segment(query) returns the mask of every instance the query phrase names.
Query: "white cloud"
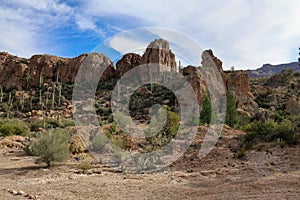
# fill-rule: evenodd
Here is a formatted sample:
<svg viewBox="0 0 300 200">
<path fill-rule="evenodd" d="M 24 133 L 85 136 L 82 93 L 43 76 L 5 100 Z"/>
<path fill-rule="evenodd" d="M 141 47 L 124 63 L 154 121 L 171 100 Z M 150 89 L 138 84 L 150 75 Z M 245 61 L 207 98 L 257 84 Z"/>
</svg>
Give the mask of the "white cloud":
<svg viewBox="0 0 300 200">
<path fill-rule="evenodd" d="M 300 1 L 296 1 L 276 0 L 278 1 L 267 0 L 263 1 L 255 0 L 250 1 L 246 0 L 220 1 L 215 0 L 209 1 L 163 1 L 157 0 L 149 1 L 119 0 L 103 1 L 91 0 L 85 2 L 85 8 L 88 13 L 94 17 L 104 15 L 127 15 L 136 17 L 148 22 L 150 25 L 169 28 L 182 32 L 193 38 L 206 48 L 212 48 L 219 57 L 224 61 L 224 64 L 228 69 L 232 64 L 238 68 L 258 67 L 267 62 L 280 63 L 292 61 L 297 55 L 297 43 L 296 39 L 299 39 L 300 31 L 300 26 L 298 26 Z M 295 50 L 295 56 L 292 55 Z"/>
<path fill-rule="evenodd" d="M 4 0 L 0 8 L 0 51 L 6 51 L 20 56 L 29 57 L 34 54 L 39 53 L 49 53 L 49 50 L 53 44 L 51 42 L 51 33 L 48 31 L 54 30 L 59 27 L 65 22 L 67 22 L 72 14 L 72 9 L 64 3 L 59 3 L 54 0 L 40 0 L 42 1 L 34 0 Z"/>
<path fill-rule="evenodd" d="M 137 53 L 141 55 L 142 55 L 148 44 L 148 43 L 142 41 L 138 41 L 133 38 L 128 37 L 120 35 L 120 36 L 113 37 L 112 39 L 108 41 L 108 45 L 117 51 L 123 54 L 131 52 Z"/>
<path fill-rule="evenodd" d="M 102 22 L 102 18 L 106 16 L 106 29 L 118 29 L 113 23 L 109 24 L 109 17 L 118 18 L 120 24 L 127 24 L 128 17 L 122 22 L 123 16 L 130 16 L 131 21 L 135 19 L 145 22 L 144 26 L 152 26 L 172 29 L 183 33 L 197 41 L 203 47 L 213 49 L 216 55 L 223 60 L 224 66 L 228 68 L 233 65 L 237 68 L 250 68 L 258 67 L 265 63 L 282 63 L 296 60 L 299 45 L 300 26 L 298 26 L 300 17 L 300 1 L 288 0 L 267 0 L 263 1 L 257 0 L 219 0 L 203 1 L 193 0 L 189 1 L 183 0 L 171 1 L 151 0 L 153 1 L 119 0 L 100 1 L 96 0 L 78 0 L 73 7 L 59 0 L 3 0 L 0 6 L 0 50 L 5 50 L 15 54 L 27 56 L 39 52 L 52 53 L 48 50 L 59 44 L 52 44 L 51 31 L 71 24 L 77 26 L 79 34 L 87 30 L 92 30 L 100 37 L 105 37 L 107 30 L 100 28 L 97 24 Z M 134 20 L 129 23 L 135 24 Z"/>
</svg>

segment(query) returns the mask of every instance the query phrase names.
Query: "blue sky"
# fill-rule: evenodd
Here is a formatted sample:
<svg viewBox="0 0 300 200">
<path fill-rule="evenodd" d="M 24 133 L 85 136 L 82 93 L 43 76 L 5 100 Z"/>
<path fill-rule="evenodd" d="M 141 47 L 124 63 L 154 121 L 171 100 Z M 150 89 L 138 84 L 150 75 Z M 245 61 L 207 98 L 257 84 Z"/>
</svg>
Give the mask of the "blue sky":
<svg viewBox="0 0 300 200">
<path fill-rule="evenodd" d="M 188 1 L 184 0 L 164 0 L 141 1 L 131 0 L 109 0 L 105 1 L 95 0 L 70 0 L 66 1 L 52 0 L 2 0 L 0 6 L 0 51 L 6 51 L 18 56 L 29 57 L 34 54 L 50 54 L 67 57 L 73 57 L 92 51 L 101 43 L 114 35 L 130 29 L 146 27 L 159 27 L 177 31 L 193 39 L 205 49 L 212 49 L 215 53 L 224 63 L 224 67 L 228 69 L 233 65 L 237 69 L 257 68 L 266 63 L 276 64 L 297 61 L 298 51 L 300 44 L 300 28 L 299 24 L 300 14 L 300 0 L 213 0 L 209 1 L 193 0 Z M 114 54 L 110 48 L 108 54 Z"/>
</svg>

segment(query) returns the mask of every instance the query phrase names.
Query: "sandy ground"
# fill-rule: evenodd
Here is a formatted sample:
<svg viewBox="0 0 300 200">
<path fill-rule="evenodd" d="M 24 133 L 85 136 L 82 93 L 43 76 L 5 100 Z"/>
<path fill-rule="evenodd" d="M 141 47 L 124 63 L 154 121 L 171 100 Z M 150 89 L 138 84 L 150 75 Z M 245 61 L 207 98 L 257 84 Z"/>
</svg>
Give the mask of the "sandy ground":
<svg viewBox="0 0 300 200">
<path fill-rule="evenodd" d="M 39 199 L 136 199 L 241 199 L 276 199 L 280 200 L 285 199 L 300 199 L 300 146 L 282 148 L 277 147 L 267 151 L 249 151 L 247 157 L 241 160 L 235 159 L 227 146 L 228 142 L 225 137 L 217 145 L 215 149 L 205 158 L 201 160 L 195 156 L 197 153 L 195 146 L 195 150 L 191 149 L 180 159 L 175 163 L 159 172 L 148 174 L 130 174 L 113 172 L 106 167 L 101 165 L 94 166 L 91 174 L 78 174 L 78 164 L 73 158 L 62 165 L 56 165 L 47 170 L 43 165 L 36 164 L 34 158 L 26 155 L 22 150 L 6 148 L 0 149 L 0 200 L 21 199 L 28 199 L 28 197 L 10 194 L 9 190 L 22 191 Z"/>
</svg>

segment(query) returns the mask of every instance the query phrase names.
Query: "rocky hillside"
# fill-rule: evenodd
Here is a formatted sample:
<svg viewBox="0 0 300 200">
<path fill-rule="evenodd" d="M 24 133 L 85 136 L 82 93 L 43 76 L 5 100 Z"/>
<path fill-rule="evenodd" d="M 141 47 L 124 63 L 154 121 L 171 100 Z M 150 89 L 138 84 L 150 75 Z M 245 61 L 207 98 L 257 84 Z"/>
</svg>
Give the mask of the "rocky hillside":
<svg viewBox="0 0 300 200">
<path fill-rule="evenodd" d="M 118 79 L 124 74 L 135 67 L 154 63 L 159 65 L 151 65 L 150 68 L 142 68 L 135 77 L 142 80 L 147 78 L 151 74 L 157 74 L 164 78 L 163 73 L 167 72 L 171 73 L 177 70 L 177 66 L 175 56 L 166 40 L 161 39 L 157 39 L 149 44 L 145 52 L 142 56 L 137 54 L 131 53 L 126 54 L 117 62 L 115 67 L 108 57 L 102 54 L 94 53 L 90 56 L 83 54 L 75 58 L 64 58 L 48 55 L 35 55 L 28 59 L 16 57 L 5 52 L 0 53 L 0 86 L 4 88 L 3 101 L 7 101 L 11 100 L 11 110 L 26 110 L 27 113 L 33 109 L 42 109 L 46 110 L 50 108 L 60 110 L 59 106 L 64 102 L 69 109 L 72 96 L 72 86 L 81 64 L 85 61 L 93 66 L 92 71 L 85 73 L 85 79 L 89 80 L 89 76 L 92 76 L 103 65 L 108 66 L 101 79 L 96 96 L 96 108 L 98 112 L 106 115 L 104 119 L 108 119 L 110 115 L 110 95 Z M 257 105 L 253 100 L 253 96 L 250 90 L 250 84 L 248 75 L 245 71 L 223 72 L 222 61 L 215 56 L 212 50 L 206 50 L 201 54 L 203 61 L 201 66 L 188 66 L 179 71 L 187 78 L 197 95 L 198 102 L 201 105 L 205 95 L 209 95 L 206 83 L 200 72 L 210 68 L 212 65 L 216 65 L 223 81 L 226 90 L 231 90 L 236 98 L 239 111 L 246 111 L 247 115 L 254 114 L 257 109 Z M 147 98 L 132 99 L 132 108 L 136 109 L 131 115 L 138 114 L 140 119 L 146 114 L 153 103 L 160 103 L 172 106 L 176 105 L 176 98 L 166 88 L 145 86 L 145 87 L 138 91 L 139 95 L 134 95 L 134 97 L 147 95 Z M 133 89 L 130 84 L 125 88 L 119 88 L 128 92 Z M 5 104 L 2 109 L 4 116 L 9 104 Z M 69 118 L 71 109 L 67 113 Z"/>
<path fill-rule="evenodd" d="M 281 73 L 282 70 L 287 69 L 293 69 L 295 73 L 296 72 L 300 72 L 299 62 L 294 62 L 290 63 L 277 65 L 266 64 L 262 66 L 262 67 L 255 70 L 246 70 L 250 78 L 259 78 L 270 77 L 273 75 Z"/>
</svg>

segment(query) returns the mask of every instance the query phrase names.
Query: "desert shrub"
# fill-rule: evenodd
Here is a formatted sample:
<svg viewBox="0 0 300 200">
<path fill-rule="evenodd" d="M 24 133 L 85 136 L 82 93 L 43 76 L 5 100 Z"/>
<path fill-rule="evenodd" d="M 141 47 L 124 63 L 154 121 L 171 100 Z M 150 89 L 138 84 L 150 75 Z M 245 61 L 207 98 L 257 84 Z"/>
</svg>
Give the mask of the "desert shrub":
<svg viewBox="0 0 300 200">
<path fill-rule="evenodd" d="M 129 139 L 127 134 L 123 133 L 122 133 L 118 135 L 116 135 L 110 138 L 111 142 L 111 144 L 116 146 L 117 147 L 121 149 L 128 150 L 130 150 L 131 149 L 133 145 L 130 139 Z"/>
<path fill-rule="evenodd" d="M 242 149 L 237 150 L 235 153 L 234 157 L 240 159 L 241 159 L 245 157 L 247 155 L 246 150 L 245 148 L 240 148 Z"/>
<path fill-rule="evenodd" d="M 70 127 L 71 126 L 75 126 L 75 122 L 72 120 L 61 120 L 59 123 L 59 127 L 62 128 Z"/>
<path fill-rule="evenodd" d="M 260 141 L 267 142 L 271 141 L 272 135 L 274 132 L 276 127 L 276 123 L 270 120 L 269 120 L 265 122 L 259 121 L 255 121 L 243 127 L 243 129 L 246 133 L 245 138 L 245 142 L 250 145 L 250 146 L 256 142 Z"/>
<path fill-rule="evenodd" d="M 127 116 L 121 112 L 118 112 L 114 113 L 114 118 L 117 120 L 120 127 L 121 128 L 125 128 L 126 126 L 130 126 L 132 123 L 131 117 L 129 116 Z"/>
<path fill-rule="evenodd" d="M 154 146 L 162 146 L 169 142 L 177 133 L 179 126 L 180 119 L 179 115 L 171 111 L 169 107 L 165 106 L 162 108 L 152 117 L 151 121 L 153 127 L 148 128 L 145 132 L 147 137 L 147 140 Z M 163 112 L 166 112 L 166 122 L 162 128 L 160 123 L 164 121 L 163 116 L 164 116 Z M 158 130 L 158 127 L 162 129 Z"/>
<path fill-rule="evenodd" d="M 82 163 L 78 165 L 78 168 L 81 169 L 83 174 L 85 174 L 87 170 L 91 169 L 92 168 L 91 164 L 87 163 Z"/>
<path fill-rule="evenodd" d="M 96 151 L 100 151 L 104 146 L 107 142 L 108 144 L 108 139 L 106 135 L 102 134 L 100 134 L 96 136 L 92 139 L 91 144 L 92 149 Z"/>
<path fill-rule="evenodd" d="M 11 135 L 15 135 L 28 136 L 30 134 L 30 130 L 27 124 L 27 123 L 24 122 L 19 120 L 6 120 L 1 122 L 0 123 L 0 135 L 7 136 Z"/>
<path fill-rule="evenodd" d="M 115 134 L 117 131 L 117 124 L 118 123 L 115 122 L 111 123 L 110 127 L 111 133 Z"/>
<path fill-rule="evenodd" d="M 39 131 L 42 127 L 43 129 L 60 128 L 65 128 L 70 126 L 74 126 L 75 124 L 73 120 L 61 120 L 61 121 L 51 118 L 45 118 L 43 119 L 35 120 L 30 123 L 30 130 L 33 131 Z"/>
<path fill-rule="evenodd" d="M 275 135 L 273 136 L 273 140 L 275 140 L 280 139 L 278 140 L 283 141 L 288 144 L 294 144 L 296 142 L 296 138 L 295 129 L 294 129 L 292 121 L 291 121 L 287 119 L 279 123 L 276 128 Z"/>
<path fill-rule="evenodd" d="M 41 119 L 35 120 L 30 123 L 30 130 L 33 131 L 39 131 L 39 129 L 44 128 L 42 129 L 56 128 L 58 127 L 58 123 L 54 122 L 54 119 L 48 119 L 44 118 L 46 119 Z"/>
<path fill-rule="evenodd" d="M 243 141 L 245 146 L 248 148 L 255 144 L 259 142 L 276 142 L 280 141 L 281 144 L 294 144 L 296 143 L 298 138 L 296 133 L 297 131 L 295 127 L 295 121 L 289 120 L 290 119 L 286 119 L 278 123 L 271 120 L 269 120 L 265 122 L 259 121 L 255 121 L 243 127 L 243 129 L 246 133 L 246 134 Z"/>
<path fill-rule="evenodd" d="M 38 137 L 36 142 L 33 143 L 32 148 L 32 153 L 37 156 L 39 157 L 38 160 L 39 162 L 43 162 L 47 164 L 47 168 L 48 166 L 49 168 L 53 161 L 54 162 L 60 162 L 64 161 L 68 158 L 70 153 L 69 152 L 68 142 L 70 141 L 70 135 L 67 131 L 56 129 L 51 129 L 46 132 L 41 133 Z"/>
<path fill-rule="evenodd" d="M 2 126 L 1 124 L 0 130 L 0 134 L 4 136 L 7 136 L 14 135 L 15 130 L 13 125 L 11 124 L 3 124 Z"/>
<path fill-rule="evenodd" d="M 111 113 L 111 108 L 107 107 L 99 106 L 96 105 L 96 114 L 103 116 L 109 116 Z"/>
</svg>

